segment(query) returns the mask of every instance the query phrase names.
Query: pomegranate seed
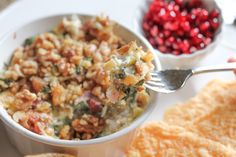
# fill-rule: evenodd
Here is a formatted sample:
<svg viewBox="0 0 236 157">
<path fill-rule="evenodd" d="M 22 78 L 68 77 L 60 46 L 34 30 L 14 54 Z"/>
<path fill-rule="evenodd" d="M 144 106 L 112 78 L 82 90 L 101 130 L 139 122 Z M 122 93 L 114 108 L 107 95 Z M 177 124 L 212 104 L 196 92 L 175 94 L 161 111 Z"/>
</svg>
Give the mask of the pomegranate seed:
<svg viewBox="0 0 236 157">
<path fill-rule="evenodd" d="M 178 30 L 177 33 L 178 36 L 183 36 L 184 35 L 184 31 L 182 30 Z"/>
<path fill-rule="evenodd" d="M 206 46 L 208 45 L 212 42 L 211 38 L 205 38 L 203 41 Z"/>
<path fill-rule="evenodd" d="M 177 43 L 173 43 L 172 46 L 172 47 L 174 50 L 178 50 L 179 48 L 178 44 Z"/>
<path fill-rule="evenodd" d="M 199 15 L 199 19 L 202 21 L 204 21 L 208 19 L 208 11 L 205 9 L 201 9 L 201 11 Z"/>
<path fill-rule="evenodd" d="M 201 49 L 205 47 L 205 45 L 202 41 L 199 46 Z"/>
<path fill-rule="evenodd" d="M 219 22 L 217 18 L 213 18 L 210 22 L 211 27 L 215 30 L 219 27 Z"/>
<path fill-rule="evenodd" d="M 175 3 L 179 5 L 180 6 L 184 5 L 183 4 L 183 0 L 175 0 Z"/>
<path fill-rule="evenodd" d="M 218 18 L 220 13 L 219 12 L 217 9 L 213 9 L 210 13 L 210 18 L 214 19 L 212 18 Z"/>
<path fill-rule="evenodd" d="M 198 50 L 197 49 L 195 46 L 191 46 L 190 49 L 191 54 L 192 53 Z"/>
<path fill-rule="evenodd" d="M 172 0 L 168 1 L 162 0 L 152 0 L 154 1 L 150 4 L 148 12 L 144 15 L 143 20 L 142 27 L 145 35 L 154 48 L 158 49 L 164 53 L 171 53 L 175 55 L 178 55 L 182 53 L 189 54 L 194 52 L 205 47 L 211 43 L 214 38 L 215 31 L 219 28 L 219 17 L 220 13 L 216 8 L 209 12 L 204 7 L 202 1 L 204 0 L 192 0 L 188 1 L 180 0 Z"/>
<path fill-rule="evenodd" d="M 143 24 L 143 28 L 146 32 L 147 31 L 151 28 L 150 27 L 147 22 L 144 22 Z"/>
<path fill-rule="evenodd" d="M 155 38 L 150 38 L 149 41 L 151 44 L 151 45 L 155 46 L 153 45 L 156 45 L 156 43 L 154 39 Z"/>
<path fill-rule="evenodd" d="M 207 37 L 212 38 L 213 37 L 213 33 L 209 31 L 207 33 L 206 31 L 204 35 Z"/>
<path fill-rule="evenodd" d="M 181 54 L 180 51 L 175 50 L 171 52 L 175 55 L 180 55 Z"/>
<path fill-rule="evenodd" d="M 152 27 L 150 30 L 150 34 L 154 37 L 158 35 L 158 27 L 156 26 Z"/>
<path fill-rule="evenodd" d="M 190 23 L 187 21 L 186 21 L 182 23 L 181 24 L 182 29 L 186 32 L 189 32 L 191 28 Z"/>
<path fill-rule="evenodd" d="M 167 30 L 165 30 L 163 31 L 165 38 L 166 38 L 170 36 L 171 34 L 171 32 Z"/>
<path fill-rule="evenodd" d="M 190 36 L 193 37 L 197 36 L 199 32 L 199 29 L 197 28 L 195 28 L 190 31 Z"/>
<path fill-rule="evenodd" d="M 200 31 L 203 32 L 207 31 L 209 28 L 210 27 L 210 23 L 207 21 L 203 23 L 202 23 L 199 28 L 200 28 Z"/>
<path fill-rule="evenodd" d="M 155 40 L 158 45 L 163 45 L 164 44 L 164 40 L 162 38 L 158 37 L 156 37 Z"/>
<path fill-rule="evenodd" d="M 166 53 L 167 49 L 166 47 L 162 45 L 163 46 L 158 46 L 158 48 L 161 52 Z"/>
<path fill-rule="evenodd" d="M 198 34 L 198 35 L 193 37 L 193 40 L 192 40 L 195 45 L 199 45 L 202 41 L 203 43 L 203 35 L 202 34 Z"/>
</svg>

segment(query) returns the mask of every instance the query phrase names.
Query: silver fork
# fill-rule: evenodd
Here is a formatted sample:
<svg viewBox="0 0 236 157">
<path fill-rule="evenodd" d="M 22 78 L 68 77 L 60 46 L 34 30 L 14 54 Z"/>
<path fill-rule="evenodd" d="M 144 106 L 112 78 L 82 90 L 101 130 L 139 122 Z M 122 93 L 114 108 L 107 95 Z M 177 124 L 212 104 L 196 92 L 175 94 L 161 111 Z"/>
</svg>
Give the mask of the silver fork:
<svg viewBox="0 0 236 157">
<path fill-rule="evenodd" d="M 151 73 L 152 79 L 146 82 L 145 81 L 145 86 L 150 89 L 157 92 L 166 93 L 171 93 L 181 88 L 185 85 L 187 80 L 192 76 L 196 74 L 211 72 L 230 71 L 236 69 L 236 63 L 225 63 L 227 64 L 218 65 L 214 65 L 210 66 L 200 67 L 192 69 L 188 69 L 184 70 L 185 69 L 172 69 L 159 71 L 155 71 Z"/>
</svg>

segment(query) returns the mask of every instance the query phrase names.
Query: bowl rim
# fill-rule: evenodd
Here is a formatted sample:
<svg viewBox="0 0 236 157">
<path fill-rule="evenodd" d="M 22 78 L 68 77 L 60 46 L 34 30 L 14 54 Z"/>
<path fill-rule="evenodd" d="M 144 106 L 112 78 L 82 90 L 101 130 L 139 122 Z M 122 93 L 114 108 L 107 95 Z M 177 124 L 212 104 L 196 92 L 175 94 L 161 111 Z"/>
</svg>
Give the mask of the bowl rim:
<svg viewBox="0 0 236 157">
<path fill-rule="evenodd" d="M 65 140 L 53 138 L 49 136 L 45 136 L 34 133 L 32 131 L 28 130 L 12 119 L 3 106 L 4 105 L 0 105 L 0 118 L 4 123 L 4 124 L 8 126 L 15 131 L 20 134 L 35 141 L 51 145 L 58 146 L 68 147 L 83 146 L 97 144 L 111 141 L 119 138 L 123 136 L 124 136 L 135 129 L 145 121 L 150 114 L 154 109 L 156 105 L 153 101 L 152 105 L 149 104 L 143 113 L 137 118 L 128 126 L 116 132 L 109 135 L 93 139 L 87 140 Z M 66 13 L 64 14 L 55 14 L 38 18 L 35 19 L 31 21 L 18 26 L 17 27 L 12 29 L 3 35 L 3 36 L 0 40 L 0 44 L 3 44 L 4 42 L 10 35 L 18 30 L 23 28 L 23 27 L 39 21 L 51 18 L 62 17 L 60 18 L 67 17 L 72 15 L 83 16 L 87 16 L 92 17 L 97 16 L 92 14 L 70 13 Z M 148 48 L 154 55 L 154 62 L 155 68 L 160 69 L 161 69 L 161 66 L 160 61 L 155 53 L 153 48 L 150 44 L 143 36 L 124 25 L 116 21 L 111 19 L 111 21 L 112 21 L 119 26 L 135 36 Z M 157 99 L 157 94 L 153 94 L 153 98 Z"/>
<path fill-rule="evenodd" d="M 219 13 L 219 22 L 220 24 L 216 32 L 215 33 L 214 38 L 211 43 L 204 48 L 202 49 L 200 49 L 190 54 L 183 54 L 183 53 L 179 55 L 175 55 L 170 53 L 163 53 L 157 49 L 153 47 L 154 51 L 156 52 L 159 57 L 164 58 L 169 58 L 177 60 L 185 58 L 187 59 L 196 56 L 206 53 L 208 49 L 209 49 L 212 47 L 221 40 L 223 32 L 223 30 L 222 32 L 224 20 L 222 16 L 222 11 L 218 4 L 215 0 L 211 0 L 214 4 L 216 9 L 218 9 Z M 139 5 L 138 7 L 140 12 L 142 12 L 142 14 L 140 17 L 140 19 L 135 18 L 136 23 L 135 30 L 141 30 L 137 32 L 139 32 L 143 35 L 146 40 L 148 40 L 147 39 L 143 31 L 142 24 L 144 14 L 146 13 L 149 6 L 152 1 L 153 0 L 145 0 L 145 1 L 144 5 Z M 138 26 L 140 28 L 137 28 L 137 24 Z M 140 23 L 141 21 L 141 25 Z M 136 13 L 137 15 L 137 12 Z"/>
</svg>

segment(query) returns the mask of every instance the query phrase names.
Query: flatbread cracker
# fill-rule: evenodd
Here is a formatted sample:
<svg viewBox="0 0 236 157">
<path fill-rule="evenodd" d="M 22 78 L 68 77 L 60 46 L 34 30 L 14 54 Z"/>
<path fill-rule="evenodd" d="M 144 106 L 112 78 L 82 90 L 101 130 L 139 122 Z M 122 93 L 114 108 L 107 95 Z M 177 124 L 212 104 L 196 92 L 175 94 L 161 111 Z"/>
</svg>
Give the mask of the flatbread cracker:
<svg viewBox="0 0 236 157">
<path fill-rule="evenodd" d="M 45 154 L 31 155 L 24 156 L 27 157 L 76 157 L 68 154 L 53 153 L 45 153 Z"/>
<path fill-rule="evenodd" d="M 127 157 L 236 157 L 236 152 L 232 149 L 227 147 L 217 142 L 201 137 L 196 134 L 190 132 L 181 127 L 171 125 L 161 122 L 154 122 L 147 124 L 140 129 L 137 134 L 132 144 L 127 153 Z"/>
<path fill-rule="evenodd" d="M 204 116 L 210 112 L 214 111 L 216 107 L 220 106 L 224 106 L 228 104 L 236 104 L 236 81 L 226 82 L 218 80 L 213 80 L 205 86 L 199 94 L 185 103 L 180 103 L 170 108 L 165 112 L 163 120 L 168 123 L 171 124 L 176 124 L 176 123 L 181 126 L 185 126 L 186 124 L 191 123 L 202 116 Z"/>
<path fill-rule="evenodd" d="M 164 121 L 168 123 L 168 124 L 172 124 L 185 127 L 187 129 L 200 135 L 200 136 L 214 140 L 231 147 L 236 149 L 236 81 L 229 82 L 225 82 L 214 80 L 207 85 L 198 95 L 185 103 L 176 105 L 165 112 L 164 117 Z"/>
<path fill-rule="evenodd" d="M 192 123 L 185 127 L 189 130 L 196 133 L 201 136 L 207 138 L 214 140 L 226 145 L 227 146 L 231 146 L 232 148 L 236 148 L 236 104 L 234 105 L 220 106 L 215 109 L 215 110 L 204 116 L 198 119 Z"/>
</svg>

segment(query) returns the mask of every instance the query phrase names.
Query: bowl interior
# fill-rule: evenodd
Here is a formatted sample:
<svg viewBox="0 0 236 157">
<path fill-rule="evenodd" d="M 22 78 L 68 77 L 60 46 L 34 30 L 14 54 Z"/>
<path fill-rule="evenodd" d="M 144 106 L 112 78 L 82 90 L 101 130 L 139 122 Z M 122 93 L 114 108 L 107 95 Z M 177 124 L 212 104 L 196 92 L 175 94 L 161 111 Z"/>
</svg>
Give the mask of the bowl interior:
<svg viewBox="0 0 236 157">
<path fill-rule="evenodd" d="M 44 143 L 48 143 L 53 145 L 64 146 L 64 145 L 71 146 L 75 146 L 82 145 L 91 144 L 108 141 L 123 135 L 129 132 L 139 126 L 147 117 L 156 105 L 157 101 L 157 97 L 156 93 L 151 93 L 152 98 L 151 102 L 146 109 L 143 114 L 136 119 L 131 125 L 117 132 L 110 135 L 95 139 L 88 140 L 82 141 L 70 141 L 55 139 L 39 135 L 27 130 L 12 120 L 12 119 L 7 113 L 0 103 L 0 116 L 4 123 L 16 130 L 20 133 L 30 138 Z M 0 52 L 2 53 L 0 59 L 0 68 L 2 69 L 4 66 L 10 59 L 13 53 L 14 49 L 23 44 L 26 38 L 48 31 L 52 29 L 61 21 L 63 17 L 71 17 L 71 13 L 67 15 L 60 15 L 49 17 L 43 18 L 22 26 L 17 29 L 13 30 L 5 35 L 5 37 L 0 40 Z M 127 42 L 135 40 L 137 43 L 145 49 L 149 49 L 153 52 L 152 46 L 141 36 L 136 34 L 132 31 L 121 25 L 115 22 L 114 31 L 115 33 Z M 82 22 L 92 17 L 93 16 L 87 15 L 78 15 Z M 160 63 L 157 57 L 154 54 L 155 58 L 154 62 L 156 69 L 160 69 Z"/>
</svg>

